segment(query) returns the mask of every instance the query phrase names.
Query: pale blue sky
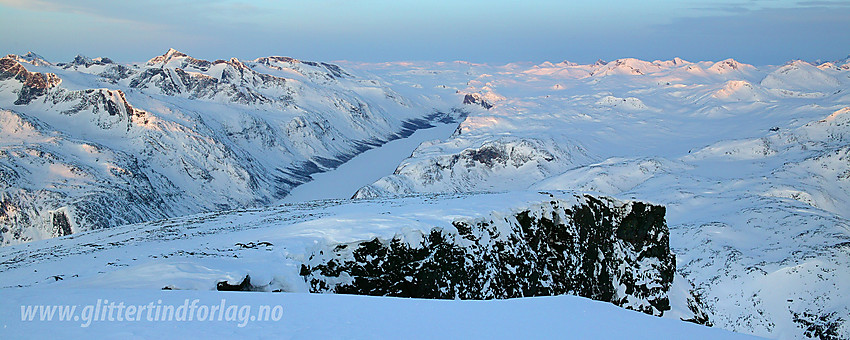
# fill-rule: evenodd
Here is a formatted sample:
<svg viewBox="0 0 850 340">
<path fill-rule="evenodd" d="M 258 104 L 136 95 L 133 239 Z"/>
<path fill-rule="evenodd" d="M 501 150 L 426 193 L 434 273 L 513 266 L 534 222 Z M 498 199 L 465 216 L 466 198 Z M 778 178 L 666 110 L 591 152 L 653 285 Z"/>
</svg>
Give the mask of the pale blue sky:
<svg viewBox="0 0 850 340">
<path fill-rule="evenodd" d="M 254 0 L 231 1 L 161 0 L 106 1 L 92 0 L 0 0 L 0 53 L 22 53 L 32 50 L 54 61 L 67 61 L 79 53 L 92 57 L 107 56 L 120 61 L 144 61 L 172 47 L 199 58 L 212 59 L 235 57 L 251 59 L 261 56 L 282 55 L 315 60 L 391 61 L 396 60 L 463 60 L 487 63 L 560 61 L 591 62 L 596 60 L 635 57 L 649 60 L 681 57 L 690 60 L 718 60 L 732 57 L 753 64 L 778 64 L 793 59 L 840 59 L 850 53 L 850 1 L 721 0 L 689 1 L 656 0 L 634 1 L 601 0 L 584 2 L 544 0 L 509 1 L 317 0 L 282 1 Z"/>
</svg>

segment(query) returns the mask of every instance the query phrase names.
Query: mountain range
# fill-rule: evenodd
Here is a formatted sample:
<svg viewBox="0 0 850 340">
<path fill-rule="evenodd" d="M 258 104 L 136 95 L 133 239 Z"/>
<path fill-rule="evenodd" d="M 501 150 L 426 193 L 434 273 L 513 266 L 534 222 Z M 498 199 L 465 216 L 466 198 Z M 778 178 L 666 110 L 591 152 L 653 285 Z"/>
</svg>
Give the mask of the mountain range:
<svg viewBox="0 0 850 340">
<path fill-rule="evenodd" d="M 850 74 L 850 60 L 816 63 L 795 60 L 783 65 L 753 66 L 730 59 L 717 62 L 647 61 L 630 58 L 584 65 L 570 62 L 493 65 L 459 62 L 321 63 L 278 57 L 205 61 L 171 50 L 144 63 L 117 63 L 107 58 L 76 57 L 72 62 L 54 64 L 33 53 L 0 58 L 0 232 L 1 286 L 123 287 L 328 292 L 394 296 L 481 299 L 574 294 L 654 315 L 692 321 L 738 332 L 774 338 L 847 338 L 850 334 L 850 290 L 842 283 L 850 280 Z M 400 151 L 406 157 L 394 170 L 350 193 L 351 199 L 280 203 L 296 187 L 327 171 L 326 181 L 346 181 L 351 171 L 370 172 L 369 165 L 344 170 L 340 165 L 369 150 L 439 124 L 456 124 L 453 134 Z M 108 261 L 85 268 L 93 255 Z"/>
</svg>

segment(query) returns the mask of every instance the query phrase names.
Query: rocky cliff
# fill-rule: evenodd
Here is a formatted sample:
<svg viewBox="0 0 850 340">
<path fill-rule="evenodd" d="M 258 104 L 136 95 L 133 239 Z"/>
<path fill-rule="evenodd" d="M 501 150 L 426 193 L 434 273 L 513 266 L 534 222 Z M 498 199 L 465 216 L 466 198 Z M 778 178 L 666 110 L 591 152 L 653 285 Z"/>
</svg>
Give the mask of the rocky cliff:
<svg viewBox="0 0 850 340">
<path fill-rule="evenodd" d="M 314 253 L 302 267 L 301 272 L 313 292 L 444 299 L 493 299 L 570 294 L 613 303 L 622 307 L 660 316 L 671 308 L 668 294 L 674 279 L 675 257 L 670 251 L 664 207 L 638 202 L 621 203 L 615 200 L 584 195 L 575 203 L 555 198 L 511 214 L 494 213 L 486 217 L 474 219 L 459 218 L 452 223 L 454 228 L 434 228 L 429 231 L 398 234 L 391 238 L 330 245 Z M 708 323 L 707 318 L 694 302 L 695 322 Z"/>
</svg>

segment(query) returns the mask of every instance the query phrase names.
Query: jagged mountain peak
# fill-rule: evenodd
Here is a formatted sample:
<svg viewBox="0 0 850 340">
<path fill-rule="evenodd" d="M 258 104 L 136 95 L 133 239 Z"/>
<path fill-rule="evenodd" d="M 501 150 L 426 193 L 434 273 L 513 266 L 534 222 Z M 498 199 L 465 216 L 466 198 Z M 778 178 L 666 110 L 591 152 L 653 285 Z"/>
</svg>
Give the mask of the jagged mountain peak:
<svg viewBox="0 0 850 340">
<path fill-rule="evenodd" d="M 69 63 L 61 63 L 57 65 L 66 69 L 70 67 L 77 66 L 89 67 L 93 65 L 106 65 L 115 63 L 109 58 L 105 57 L 89 58 L 83 55 L 79 54 Z"/>
<path fill-rule="evenodd" d="M 186 66 L 190 65 L 200 68 L 201 71 L 206 71 L 206 68 L 212 65 L 219 65 L 223 64 L 231 67 L 237 69 L 251 69 L 247 65 L 237 58 L 234 57 L 227 60 L 222 59 L 218 59 L 212 62 L 208 65 L 205 64 L 206 61 L 199 60 L 192 58 L 197 62 L 191 63 L 187 63 Z M 198 67 L 199 66 L 203 66 L 206 65 L 205 67 Z"/>
<path fill-rule="evenodd" d="M 13 80 L 19 83 L 21 87 L 17 92 L 17 99 L 13 105 L 23 105 L 27 104 L 36 97 L 46 94 L 48 90 L 60 84 L 61 80 L 56 74 L 48 73 L 30 72 L 17 60 L 15 55 L 11 55 L 0 59 L 0 81 Z"/>
<path fill-rule="evenodd" d="M 843 69 L 850 69 L 850 55 L 847 56 L 847 57 L 841 60 L 838 60 L 834 62 L 834 64 L 839 66 Z"/>
<path fill-rule="evenodd" d="M 71 63 L 74 64 L 84 64 L 91 61 L 91 59 L 83 55 L 79 54 L 77 54 L 74 58 Z"/>
<path fill-rule="evenodd" d="M 39 66 L 46 65 L 50 65 L 52 64 L 48 61 L 42 56 L 32 51 L 29 51 L 25 54 L 20 56 L 22 59 L 34 65 Z"/>
<path fill-rule="evenodd" d="M 229 60 L 228 64 L 233 66 L 239 69 L 248 69 L 248 66 L 247 66 L 241 61 L 237 58 L 234 57 Z"/>
<path fill-rule="evenodd" d="M 15 60 L 19 62 L 25 62 L 35 66 L 48 66 L 53 65 L 44 58 L 44 57 L 31 51 L 30 51 L 25 54 L 21 55 L 9 54 L 5 57 Z"/>
<path fill-rule="evenodd" d="M 169 49 L 163 56 L 167 58 L 178 57 L 188 57 L 188 55 L 173 48 L 169 48 Z"/>
<path fill-rule="evenodd" d="M 209 61 L 194 58 L 188 55 L 173 48 L 170 48 L 165 54 L 155 57 L 149 60 L 146 64 L 147 66 L 162 67 L 170 66 L 174 63 L 185 65 L 187 63 L 209 63 Z"/>
<path fill-rule="evenodd" d="M 542 63 L 534 66 L 536 68 L 552 68 L 556 65 L 549 61 L 546 61 Z M 559 65 L 563 66 L 567 66 L 568 64 L 563 63 L 559 63 Z"/>
<path fill-rule="evenodd" d="M 45 60 L 45 58 L 38 54 L 32 51 L 28 51 L 26 54 L 22 55 L 21 56 L 21 57 L 29 59 L 40 59 Z"/>
<path fill-rule="evenodd" d="M 32 145 L 40 151 L 32 155 L 20 150 L 6 157 L 0 149 L 0 179 L 22 189 L 14 193 L 0 192 L 0 244 L 18 243 L 94 229 L 207 210 L 254 206 L 280 199 L 296 185 L 307 181 L 312 173 L 335 167 L 354 155 L 425 126 L 425 111 L 393 91 L 379 79 L 349 75 L 332 64 L 305 62 L 276 69 L 232 57 L 213 62 L 193 58 L 173 48 L 147 63 L 114 63 L 89 67 L 83 65 L 110 62 L 107 58 L 89 58 L 82 55 L 55 67 L 33 68 L 16 56 L 0 58 L 0 99 L 3 109 L 15 108 L 23 117 L 45 122 L 45 130 L 72 137 L 57 144 L 33 137 Z M 89 152 L 77 158 L 78 141 L 101 146 L 103 152 Z M 229 189 L 210 193 L 201 191 L 218 183 Z M 38 196 L 46 187 L 57 184 L 49 196 Z M 350 81 L 334 82 L 338 75 L 350 76 Z M 37 173 L 45 176 L 30 178 L 22 174 Z M 51 70 L 68 79 L 66 84 Z M 97 191 L 95 199 L 88 194 Z"/>
<path fill-rule="evenodd" d="M 685 60 L 678 57 L 674 57 L 673 61 L 675 65 L 682 64 L 689 64 L 690 62 Z"/>
<path fill-rule="evenodd" d="M 840 67 L 832 62 L 821 62 L 823 63 L 819 63 L 815 64 L 818 69 L 824 70 L 833 69 L 840 70 Z"/>
<path fill-rule="evenodd" d="M 628 57 L 630 58 L 621 58 L 614 61 L 612 63 L 617 66 L 627 66 L 635 68 L 653 68 L 658 67 L 651 62 L 640 59 Z"/>
<path fill-rule="evenodd" d="M 798 70 L 804 70 L 808 72 L 812 72 L 819 73 L 819 67 L 812 63 L 802 60 L 798 59 L 794 60 L 788 62 L 784 65 L 773 72 L 776 73 L 786 73 Z"/>
</svg>

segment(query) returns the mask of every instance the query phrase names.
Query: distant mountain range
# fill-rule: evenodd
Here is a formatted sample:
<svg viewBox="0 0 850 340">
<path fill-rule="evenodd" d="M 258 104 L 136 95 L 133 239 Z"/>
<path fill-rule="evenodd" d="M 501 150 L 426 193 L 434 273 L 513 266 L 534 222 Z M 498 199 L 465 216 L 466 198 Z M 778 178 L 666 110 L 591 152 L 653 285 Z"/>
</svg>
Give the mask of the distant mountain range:
<svg viewBox="0 0 850 340">
<path fill-rule="evenodd" d="M 380 80 L 355 76 L 334 65 L 273 56 L 244 62 L 236 59 L 209 61 L 196 59 L 173 49 L 142 64 L 118 64 L 107 58 L 76 57 L 72 62 L 53 65 L 34 53 L 0 58 L 0 114 L 3 124 L 0 206 L 0 244 L 12 244 L 90 230 L 193 213 L 265 205 L 285 196 L 294 186 L 309 180 L 309 174 L 335 167 L 360 152 L 406 135 L 439 119 L 455 119 L 458 113 L 444 113 L 404 98 Z"/>
</svg>

